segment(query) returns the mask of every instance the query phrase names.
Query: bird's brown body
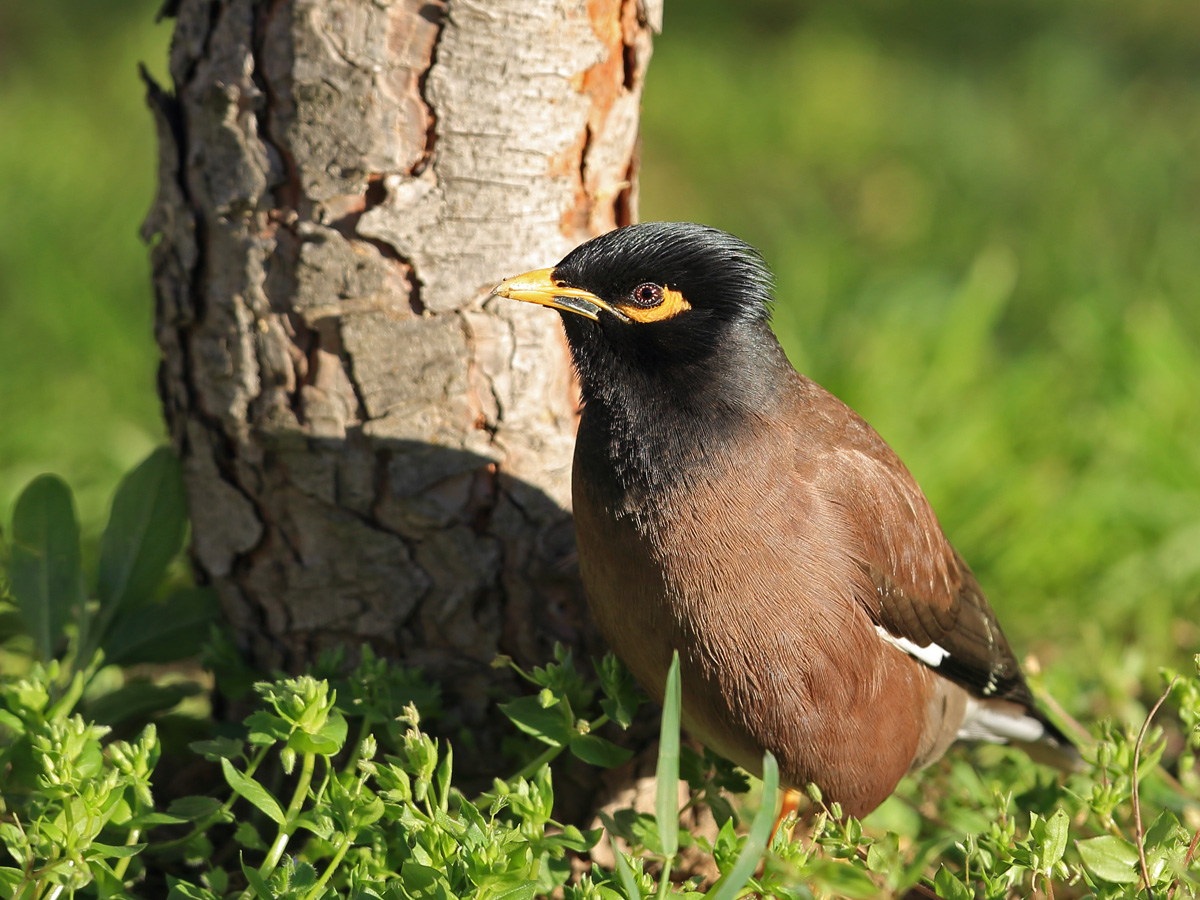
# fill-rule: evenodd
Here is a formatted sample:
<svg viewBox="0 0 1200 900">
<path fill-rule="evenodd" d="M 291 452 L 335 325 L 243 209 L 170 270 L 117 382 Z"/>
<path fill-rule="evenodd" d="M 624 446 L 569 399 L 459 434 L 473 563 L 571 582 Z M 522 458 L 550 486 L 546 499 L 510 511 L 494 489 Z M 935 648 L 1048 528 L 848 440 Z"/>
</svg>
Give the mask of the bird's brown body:
<svg viewBox="0 0 1200 900">
<path fill-rule="evenodd" d="M 673 650 L 680 650 L 685 727 L 713 750 L 755 772 L 766 748 L 776 753 L 784 782 L 799 786 L 815 780 L 851 814 L 864 815 L 890 794 L 903 774 L 936 758 L 954 738 L 964 717 L 965 693 L 901 650 L 879 639 L 866 607 L 876 594 L 868 569 L 885 563 L 889 548 L 874 547 L 854 522 L 857 514 L 870 516 L 871 527 L 893 525 L 940 529 L 904 466 L 868 425 L 814 383 L 794 374 L 793 387 L 737 443 L 737 459 L 718 453 L 693 470 L 682 495 L 619 496 L 589 479 L 594 467 L 584 462 L 574 468 L 573 494 L 581 570 L 593 616 L 603 635 L 646 689 L 660 701 Z M 777 415 L 796 425 L 782 442 L 771 425 Z M 822 716 L 827 709 L 865 710 L 868 716 Z M 915 729 L 911 710 L 928 708 Z M 585 410 L 582 434 L 591 426 Z"/>
<path fill-rule="evenodd" d="M 1069 742 L 1037 712 L 1011 649 L 971 572 L 946 539 L 935 515 L 908 470 L 872 428 L 839 400 L 793 370 L 765 322 L 765 277 L 741 242 L 708 228 L 667 224 L 629 228 L 583 246 L 555 268 L 508 281 L 497 292 L 579 313 L 563 316 L 585 397 L 574 463 L 573 499 L 581 572 L 592 613 L 603 635 L 647 690 L 660 699 L 673 651 L 680 652 L 684 726 L 709 747 L 754 772 L 766 749 L 775 754 L 785 783 L 797 788 L 813 781 L 850 814 L 864 815 L 889 795 L 903 775 L 937 758 L 956 737 L 1048 742 L 1070 752 Z M 708 241 L 715 261 L 700 252 Z"/>
</svg>

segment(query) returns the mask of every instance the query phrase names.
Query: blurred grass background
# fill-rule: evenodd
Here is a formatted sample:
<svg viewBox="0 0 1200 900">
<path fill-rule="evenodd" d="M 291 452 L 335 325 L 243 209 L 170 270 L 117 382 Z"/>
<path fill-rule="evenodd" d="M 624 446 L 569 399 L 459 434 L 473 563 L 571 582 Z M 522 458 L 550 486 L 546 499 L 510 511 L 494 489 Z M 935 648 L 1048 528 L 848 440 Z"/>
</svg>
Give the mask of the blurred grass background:
<svg viewBox="0 0 1200 900">
<path fill-rule="evenodd" d="M 107 515 L 107 503 L 118 478 L 165 438 L 154 385 L 157 361 L 147 255 L 137 231 L 153 196 L 158 151 L 136 66 L 143 59 L 158 77 L 165 77 L 169 24 L 154 26 L 155 1 L 91 2 L 80 0 L 0 4 L 0 510 L 0 521 L 8 523 L 15 495 L 32 477 L 47 470 L 63 475 L 76 491 L 85 527 L 94 532 Z"/>
<path fill-rule="evenodd" d="M 657 42 L 645 100 L 642 217 L 706 221 L 736 232 L 760 247 L 778 274 L 777 328 L 796 365 L 860 410 L 903 455 L 992 598 L 1015 644 L 1048 663 L 1047 684 L 1080 713 L 1140 714 L 1139 685 L 1153 686 L 1158 664 L 1180 664 L 1200 647 L 1200 55 L 1200 6 L 1192 0 L 930 0 L 926 3 L 667 0 L 666 30 Z M 163 436 L 153 384 L 156 362 L 146 253 L 136 233 L 153 191 L 155 145 L 135 66 L 142 59 L 162 79 L 171 25 L 153 26 L 156 3 L 46 0 L 0 7 L 0 460 L 0 503 L 6 519 L 17 490 L 37 472 L 56 470 L 77 489 L 85 524 L 100 522 L 115 480 Z"/>
</svg>

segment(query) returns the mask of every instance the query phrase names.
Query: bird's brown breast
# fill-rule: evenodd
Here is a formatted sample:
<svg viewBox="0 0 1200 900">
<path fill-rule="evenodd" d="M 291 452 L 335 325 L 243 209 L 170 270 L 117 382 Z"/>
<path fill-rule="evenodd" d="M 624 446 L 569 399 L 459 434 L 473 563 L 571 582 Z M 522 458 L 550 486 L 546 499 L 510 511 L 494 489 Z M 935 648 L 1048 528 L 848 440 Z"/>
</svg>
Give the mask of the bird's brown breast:
<svg viewBox="0 0 1200 900">
<path fill-rule="evenodd" d="M 951 736 L 961 718 L 961 699 L 923 666 L 881 640 L 854 591 L 866 590 L 857 539 L 843 509 L 813 483 L 818 460 L 806 431 L 857 429 L 859 420 L 836 409 L 813 411 L 798 393 L 785 430 L 774 429 L 768 417 L 673 483 L 648 496 L 636 490 L 614 490 L 606 473 L 593 471 L 596 457 L 576 452 L 574 503 L 582 575 L 595 620 L 612 647 L 651 694 L 660 700 L 672 651 L 680 651 L 686 728 L 717 752 L 756 772 L 764 749 L 775 753 L 786 781 L 797 787 L 814 780 L 851 813 L 862 814 L 878 805 L 913 764 L 941 751 L 948 741 L 931 735 L 928 721 L 948 719 Z"/>
</svg>

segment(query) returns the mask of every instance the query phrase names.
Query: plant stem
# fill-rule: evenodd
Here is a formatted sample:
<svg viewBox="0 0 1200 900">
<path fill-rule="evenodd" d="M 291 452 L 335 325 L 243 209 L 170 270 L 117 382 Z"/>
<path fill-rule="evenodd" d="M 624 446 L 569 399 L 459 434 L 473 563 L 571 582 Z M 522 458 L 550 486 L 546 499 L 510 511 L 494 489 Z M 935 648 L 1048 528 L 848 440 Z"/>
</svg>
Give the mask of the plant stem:
<svg viewBox="0 0 1200 900">
<path fill-rule="evenodd" d="M 306 799 L 314 770 L 316 755 L 307 751 L 302 757 L 302 767 L 298 781 L 284 819 L 265 859 L 258 871 L 263 880 L 268 879 L 281 860 L 296 825 L 296 821 Z M 240 900 L 250 900 L 254 892 L 252 886 L 248 886 L 240 896 Z"/>
<path fill-rule="evenodd" d="M 318 881 L 308 893 L 304 896 L 304 900 L 314 900 L 321 895 L 324 887 L 344 857 L 357 833 L 347 833 L 340 843 L 332 859 L 326 867 Z"/>
<path fill-rule="evenodd" d="M 113 869 L 115 876 L 122 881 L 127 870 L 132 857 L 124 857 L 119 859 Z M 131 830 L 126 842 L 126 846 L 131 846 L 137 843 L 140 836 L 140 829 L 131 829 Z"/>
<path fill-rule="evenodd" d="M 566 749 L 567 745 L 556 746 L 549 747 L 533 760 L 507 779 L 505 781 L 511 781 L 520 778 L 530 779 L 542 766 L 552 761 Z M 609 718 L 607 714 L 603 714 L 589 723 L 587 733 L 591 733 L 598 729 L 608 722 Z M 582 731 L 576 731 L 575 734 L 582 734 Z"/>
<path fill-rule="evenodd" d="M 281 859 L 300 812 L 307 797 L 315 765 L 316 754 L 307 752 L 303 756 L 301 773 L 285 816 L 284 822 L 280 827 L 279 833 L 259 871 L 264 879 L 268 878 Z"/>
<path fill-rule="evenodd" d="M 237 793 L 233 793 L 216 811 L 199 820 L 190 832 L 182 837 L 154 845 L 155 851 L 159 853 L 170 851 L 182 846 L 217 823 L 228 812 L 239 797 Z M 270 745 L 265 745 L 258 751 L 253 759 L 249 760 L 245 772 L 246 776 L 252 776 L 267 755 Z"/>
<path fill-rule="evenodd" d="M 367 736 L 370 732 L 370 726 L 365 716 L 360 724 L 357 738 L 351 746 L 351 750 L 345 763 L 342 770 L 343 773 L 353 773 L 360 755 L 362 745 Z"/>
<path fill-rule="evenodd" d="M 1172 679 L 1147 716 L 1140 730 L 1134 747 L 1132 779 L 1132 797 L 1135 837 L 1142 879 L 1149 900 L 1154 900 L 1154 894 L 1148 870 L 1145 848 L 1144 832 L 1140 804 L 1138 771 L 1143 743 L 1151 721 L 1172 691 L 1178 676 Z"/>
<path fill-rule="evenodd" d="M 511 781 L 522 778 L 527 779 L 531 778 L 543 765 L 549 763 L 559 755 L 566 749 L 566 745 L 555 747 L 553 746 L 549 747 L 507 780 Z"/>
<path fill-rule="evenodd" d="M 668 886 L 670 883 L 670 876 L 673 858 L 672 856 L 668 856 L 664 859 L 663 868 L 660 874 L 660 879 L 658 889 L 658 898 L 666 898 Z"/>
</svg>

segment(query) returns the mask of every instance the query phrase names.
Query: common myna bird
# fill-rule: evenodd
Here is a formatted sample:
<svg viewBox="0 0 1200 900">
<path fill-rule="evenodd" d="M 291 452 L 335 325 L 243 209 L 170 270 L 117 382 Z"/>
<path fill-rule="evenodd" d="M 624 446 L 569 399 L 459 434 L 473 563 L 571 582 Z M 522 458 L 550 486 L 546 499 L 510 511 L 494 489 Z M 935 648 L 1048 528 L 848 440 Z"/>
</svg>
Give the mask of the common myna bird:
<svg viewBox="0 0 1200 900">
<path fill-rule="evenodd" d="M 645 688 L 660 700 L 673 650 L 680 652 L 684 726 L 711 749 L 755 773 L 766 749 L 776 756 L 784 783 L 795 788 L 814 783 L 852 815 L 866 815 L 891 793 L 902 776 L 935 760 L 957 738 L 1048 746 L 1070 759 L 1073 744 L 1038 711 L 1015 657 L 972 571 L 949 543 L 920 487 L 892 449 L 851 408 L 793 369 L 769 326 L 772 276 L 756 249 L 728 233 L 693 223 L 647 223 L 622 228 L 582 244 L 555 266 L 508 279 L 494 293 L 560 310 L 584 401 L 573 462 L 573 500 L 582 583 L 599 630 Z"/>
</svg>

